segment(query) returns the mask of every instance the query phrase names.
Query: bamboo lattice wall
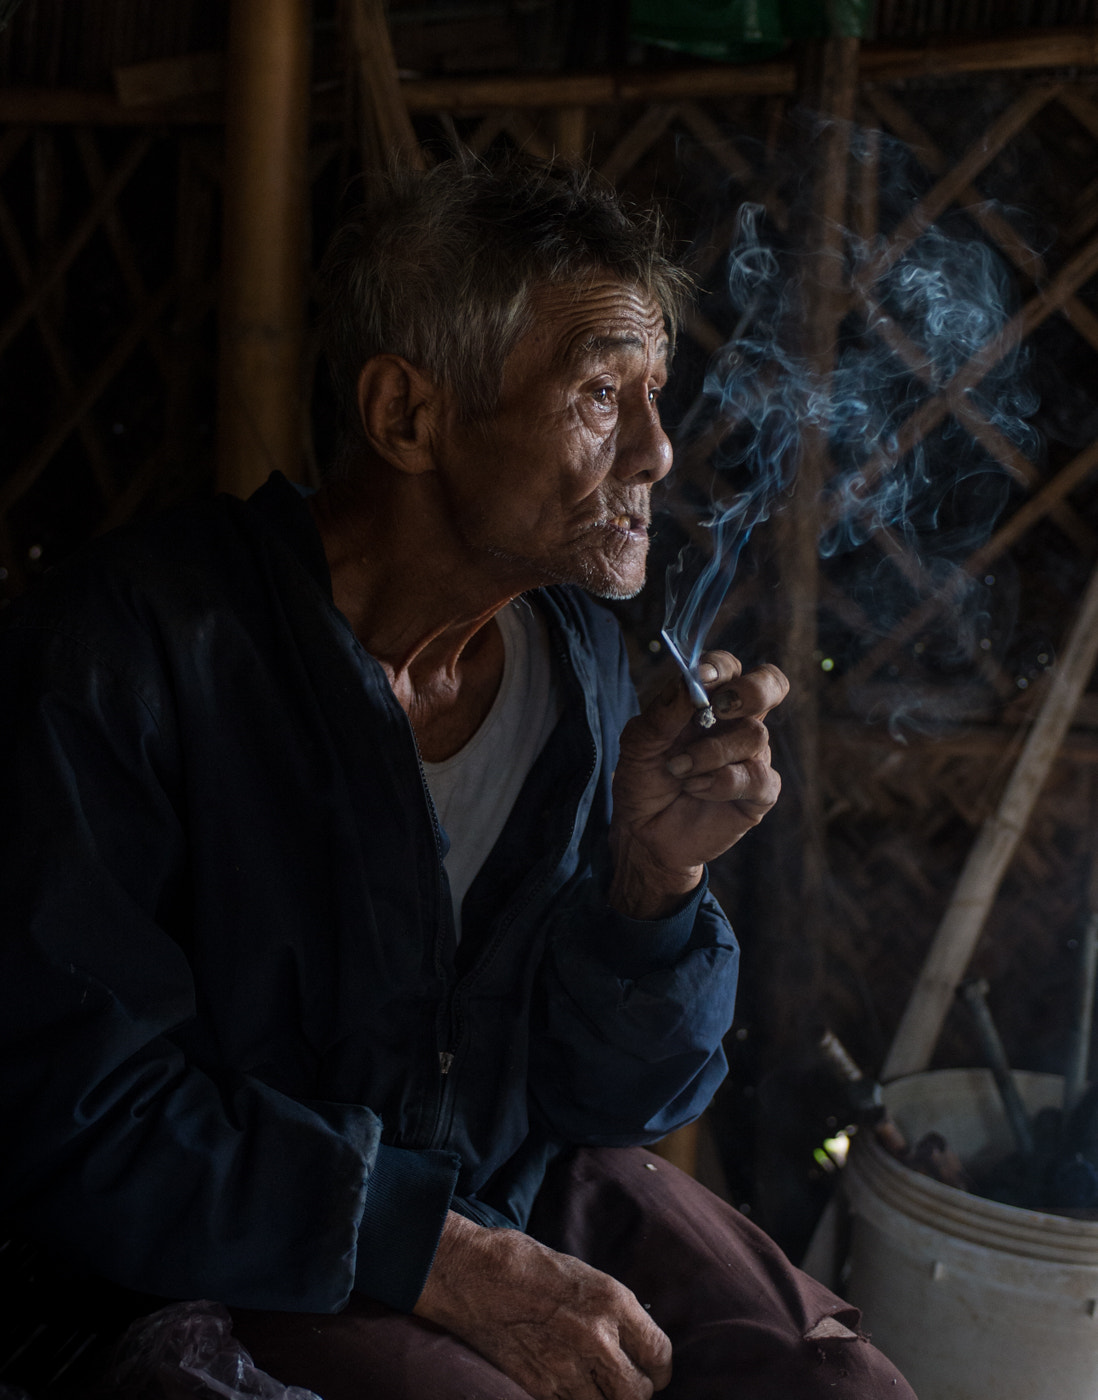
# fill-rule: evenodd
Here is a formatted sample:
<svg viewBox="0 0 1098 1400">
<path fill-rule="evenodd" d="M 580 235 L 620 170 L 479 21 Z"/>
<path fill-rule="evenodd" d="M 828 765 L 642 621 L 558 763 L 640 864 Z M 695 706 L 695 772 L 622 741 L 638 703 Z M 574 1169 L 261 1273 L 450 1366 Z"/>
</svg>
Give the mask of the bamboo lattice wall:
<svg viewBox="0 0 1098 1400">
<path fill-rule="evenodd" d="M 828 1017 L 869 1067 L 877 1067 L 969 845 L 1000 792 L 1098 552 L 1098 412 L 1093 388 L 1098 325 L 1098 32 L 1090 27 L 936 46 L 937 59 L 882 43 L 863 49 L 855 123 L 907 150 L 915 196 L 904 215 L 885 218 L 878 195 L 885 173 L 866 158 L 850 164 L 843 222 L 867 239 L 882 238 L 881 268 L 930 221 L 959 220 L 1008 266 L 1017 304 L 1008 333 L 923 396 L 901 430 L 909 448 L 950 424 L 1010 478 L 1009 502 L 993 534 L 960 562 L 971 577 L 1013 579 L 1014 631 L 946 673 L 920 660 L 956 597 L 917 580 L 887 634 L 867 640 L 832 574 L 818 570 L 817 651 L 842 655 L 840 667 L 809 679 L 821 736 L 817 824 L 824 865 L 798 929 L 773 936 L 758 855 L 733 858 L 717 878 L 744 910 L 749 977 L 731 1093 L 751 1077 L 755 1030 L 788 1052 L 808 1021 Z M 193 82 L 211 91 L 128 107 L 107 91 L 0 91 L 0 435 L 0 566 L 9 598 L 92 533 L 211 487 L 222 138 L 216 71 L 206 68 Z M 482 152 L 500 143 L 589 155 L 607 177 L 637 196 L 662 198 L 681 233 L 694 240 L 697 275 L 708 287 L 679 352 L 685 404 L 708 358 L 731 334 L 719 296 L 723 252 L 739 202 L 750 199 L 783 237 L 797 238 L 796 67 L 784 60 L 752 68 L 406 81 L 402 88 L 419 139 L 433 158 L 458 141 Z M 997 904 L 975 965 L 995 986 L 1011 1054 L 1030 1068 L 1058 1068 L 1095 826 L 1098 698 L 1087 695 Z M 314 246 L 321 245 L 359 160 L 359 127 L 349 95 L 357 74 L 348 62 L 345 82 L 315 94 L 311 165 Z M 1022 451 L 974 408 L 968 391 L 1018 339 L 1030 347 L 1043 396 L 1044 455 Z M 719 625 L 750 651 L 778 632 L 775 561 L 784 557 L 780 525 L 763 534 L 757 565 L 736 582 Z M 941 705 L 948 718 L 902 744 L 866 716 L 903 682 Z M 701 539 L 692 489 L 708 489 L 711 459 L 698 449 L 683 454 L 666 544 Z M 915 366 L 920 356 L 894 321 L 871 315 L 873 283 L 863 277 L 839 310 Z M 661 602 L 657 591 L 625 614 L 641 679 L 655 665 Z M 302 451 L 301 476 L 311 478 L 331 436 L 323 384 L 316 390 L 313 448 Z M 974 1058 L 964 1026 L 949 1022 L 941 1052 L 948 1061 Z M 122 61 L 173 56 L 171 46 L 122 53 Z M 798 772 L 792 772 L 786 802 L 798 813 Z M 884 534 L 869 546 L 895 556 L 899 545 Z M 302 378 L 314 385 L 316 356 L 310 351 Z M 776 836 L 752 849 L 778 851 Z"/>
</svg>

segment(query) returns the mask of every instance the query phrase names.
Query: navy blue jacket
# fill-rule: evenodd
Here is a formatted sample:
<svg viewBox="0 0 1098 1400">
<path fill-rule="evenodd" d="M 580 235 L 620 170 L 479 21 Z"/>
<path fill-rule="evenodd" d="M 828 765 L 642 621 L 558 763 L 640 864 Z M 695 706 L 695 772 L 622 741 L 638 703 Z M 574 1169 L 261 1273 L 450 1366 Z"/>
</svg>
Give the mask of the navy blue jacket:
<svg viewBox="0 0 1098 1400">
<path fill-rule="evenodd" d="M 322 544 L 299 492 L 276 475 L 247 503 L 224 497 L 113 536 L 45 579 L 0 629 L 0 1206 L 19 1229 L 56 1247 L 76 1266 L 162 1297 L 215 1297 L 239 1306 L 328 1311 L 342 1307 L 354 1286 L 399 1308 L 415 1304 L 450 1204 L 484 1223 L 523 1225 L 549 1155 L 559 1144 L 626 1144 L 654 1140 L 701 1112 L 725 1070 L 720 1041 L 731 1019 L 738 954 L 728 922 L 703 891 L 666 921 L 633 922 L 605 906 L 610 788 L 620 729 L 635 705 L 616 622 L 578 591 L 558 587 L 533 596 L 548 618 L 565 708 L 464 908 L 465 937 L 457 948 L 441 856 L 446 846 L 425 788 L 413 733 L 382 672 L 334 606 Z"/>
</svg>

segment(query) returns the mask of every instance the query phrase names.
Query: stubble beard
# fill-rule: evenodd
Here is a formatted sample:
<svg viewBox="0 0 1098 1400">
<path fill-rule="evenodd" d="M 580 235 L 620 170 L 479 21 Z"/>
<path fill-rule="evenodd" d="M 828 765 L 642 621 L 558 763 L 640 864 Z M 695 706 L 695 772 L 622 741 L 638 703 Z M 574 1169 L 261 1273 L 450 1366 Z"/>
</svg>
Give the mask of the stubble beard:
<svg viewBox="0 0 1098 1400">
<path fill-rule="evenodd" d="M 542 574 L 542 582 L 536 586 L 562 585 L 577 587 L 597 598 L 609 601 L 626 601 L 637 596 L 644 588 L 646 569 L 642 566 L 640 581 L 635 585 L 627 585 L 614 581 L 609 570 L 598 569 L 593 562 L 582 556 L 573 560 L 567 565 L 556 565 L 550 560 L 533 561 L 510 553 L 499 547 L 490 547 L 487 552 L 494 557 L 510 564 L 531 567 Z"/>
</svg>

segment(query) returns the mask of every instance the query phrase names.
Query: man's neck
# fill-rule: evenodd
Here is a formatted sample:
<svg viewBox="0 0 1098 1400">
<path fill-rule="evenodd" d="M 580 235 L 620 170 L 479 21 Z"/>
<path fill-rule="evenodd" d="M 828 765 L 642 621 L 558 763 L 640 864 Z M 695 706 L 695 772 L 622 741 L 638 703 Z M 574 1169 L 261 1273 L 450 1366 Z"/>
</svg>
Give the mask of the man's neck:
<svg viewBox="0 0 1098 1400">
<path fill-rule="evenodd" d="M 495 615 L 517 591 L 476 577 L 445 530 L 434 527 L 430 511 L 396 507 L 383 490 L 371 494 L 369 505 L 337 488 L 322 488 L 309 501 L 329 565 L 334 601 L 367 651 L 383 666 L 397 699 L 410 718 L 424 759 L 437 762 L 458 751 L 478 729 L 491 707 L 502 677 L 504 650 Z"/>
</svg>

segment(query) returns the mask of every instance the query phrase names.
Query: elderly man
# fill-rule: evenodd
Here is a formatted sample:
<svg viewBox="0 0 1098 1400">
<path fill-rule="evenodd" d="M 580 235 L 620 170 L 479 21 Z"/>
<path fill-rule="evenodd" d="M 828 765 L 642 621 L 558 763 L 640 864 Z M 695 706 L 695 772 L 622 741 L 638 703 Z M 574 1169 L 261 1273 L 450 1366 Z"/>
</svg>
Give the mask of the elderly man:
<svg viewBox="0 0 1098 1400">
<path fill-rule="evenodd" d="M 12 616 L 3 638 L 6 1137 L 3 1199 L 18 1227 L 84 1274 L 149 1298 L 219 1298 L 261 1366 L 330 1400 L 481 1397 L 642 1400 L 658 1389 L 679 1397 L 908 1396 L 904 1383 L 856 1331 L 856 1313 L 792 1269 L 762 1234 L 639 1147 L 699 1115 L 720 1079 L 737 969 L 734 936 L 706 889 L 705 866 L 757 823 L 778 796 L 764 721 L 787 687 L 773 666 L 743 676 L 733 656 L 712 652 L 701 670 L 721 720 L 706 734 L 677 681 L 637 718 L 616 625 L 587 596 L 630 597 L 644 582 L 652 487 L 672 464 L 657 410 L 686 279 L 661 250 L 654 227 L 584 176 L 516 162 L 497 168 L 452 161 L 424 175 L 394 176 L 360 221 L 343 228 L 327 260 L 329 350 L 350 425 L 337 462 L 312 496 L 275 476 L 246 503 L 223 498 L 105 541 L 45 582 Z"/>
</svg>

